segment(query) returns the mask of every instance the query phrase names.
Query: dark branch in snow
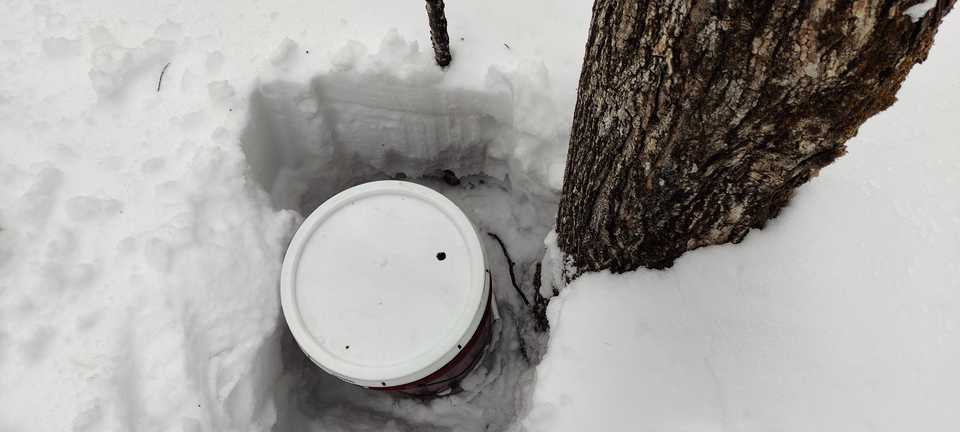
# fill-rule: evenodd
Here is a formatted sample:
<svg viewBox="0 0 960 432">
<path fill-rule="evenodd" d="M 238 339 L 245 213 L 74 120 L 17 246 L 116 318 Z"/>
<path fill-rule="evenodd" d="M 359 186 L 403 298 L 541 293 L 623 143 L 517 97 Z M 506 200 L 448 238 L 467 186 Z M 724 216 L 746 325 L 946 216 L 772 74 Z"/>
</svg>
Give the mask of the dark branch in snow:
<svg viewBox="0 0 960 432">
<path fill-rule="evenodd" d="M 449 38 L 447 30 L 447 23 L 444 12 L 444 5 L 442 0 L 426 0 L 426 7 L 431 35 L 431 39 L 437 64 L 442 67 L 448 66 L 452 58 L 449 47 Z"/>
<path fill-rule="evenodd" d="M 515 264 L 511 258 L 504 243 L 499 236 L 493 233 L 488 233 L 488 235 L 495 239 L 499 244 L 506 259 L 508 264 L 510 278 L 513 286 L 526 306 L 529 306 L 530 304 L 528 300 L 520 288 L 516 280 L 514 269 Z"/>
<path fill-rule="evenodd" d="M 169 61 L 168 63 L 164 65 L 161 71 L 158 81 L 157 88 L 157 92 L 159 93 L 161 88 L 162 80 L 165 73 L 165 72 L 170 65 Z"/>
<path fill-rule="evenodd" d="M 533 278 L 534 294 L 534 303 L 531 309 L 536 324 L 535 329 L 542 332 L 549 330 L 549 321 L 546 315 L 546 311 L 549 299 L 543 297 L 540 293 L 541 283 L 542 263 L 537 261 Z"/>
</svg>

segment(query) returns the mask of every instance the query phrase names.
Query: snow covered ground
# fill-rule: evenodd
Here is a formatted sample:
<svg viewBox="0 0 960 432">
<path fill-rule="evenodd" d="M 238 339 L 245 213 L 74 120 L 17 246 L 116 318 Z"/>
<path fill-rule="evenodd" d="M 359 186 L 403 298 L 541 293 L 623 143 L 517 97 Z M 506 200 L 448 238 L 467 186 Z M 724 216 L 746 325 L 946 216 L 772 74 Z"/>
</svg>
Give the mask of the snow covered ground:
<svg viewBox="0 0 960 432">
<path fill-rule="evenodd" d="M 527 281 L 554 208 L 589 4 L 577 15 L 544 1 L 528 7 L 554 11 L 556 24 L 580 30 L 545 39 L 508 11 L 477 3 L 448 11 L 455 50 L 463 56 L 445 74 L 432 65 L 422 7 L 394 3 L 238 1 L 233 3 L 164 1 L 141 4 L 97 0 L 81 2 L 7 2 L 0 25 L 0 316 L 0 430 L 267 430 L 274 424 L 328 428 L 340 418 L 321 403 L 299 409 L 288 392 L 321 378 L 309 374 L 298 381 L 296 358 L 281 359 L 282 328 L 277 296 L 278 269 L 285 245 L 303 212 L 343 185 L 401 172 L 414 177 L 448 162 L 497 175 L 474 193 L 463 187 L 449 193 L 488 209 L 476 219 L 505 238 Z M 398 411 L 372 411 L 383 399 L 366 397 L 347 429 L 379 429 L 393 423 L 440 427 L 471 419 L 481 429 L 492 421 L 503 428 L 514 419 L 524 397 L 518 382 L 532 371 L 519 363 L 519 330 L 502 331 L 503 348 L 489 361 L 509 366 L 493 374 L 504 394 L 485 391 L 483 399 L 443 417 L 436 403 L 395 421 Z M 333 401 L 339 393 L 333 385 L 303 391 Z M 496 286 L 509 287 L 503 261 L 496 261 Z M 515 298 L 505 297 L 505 324 Z M 484 404 L 504 413 L 493 420 Z M 497 288 L 499 298 L 513 293 Z"/>
<path fill-rule="evenodd" d="M 927 61 L 913 69 L 893 107 L 869 120 L 849 144 L 849 153 L 803 188 L 788 208 L 764 230 L 750 233 L 742 244 L 706 248 L 684 255 L 670 271 L 639 271 L 624 275 L 590 274 L 572 283 L 550 305 L 551 334 L 548 353 L 538 368 L 531 414 L 523 421 L 529 430 L 558 431 L 607 430 L 676 431 L 866 431 L 957 430 L 960 426 L 960 251 L 960 59 L 960 19 L 954 14 L 945 21 Z"/>
<path fill-rule="evenodd" d="M 960 313 L 960 150 L 957 146 L 960 87 L 960 20 L 947 18 L 927 63 L 914 69 L 895 106 L 865 125 L 846 156 L 806 187 L 778 220 L 740 245 L 709 248 L 688 254 L 671 271 L 584 276 L 551 302 L 549 346 L 522 311 L 496 244 L 486 239 L 503 316 L 497 350 L 457 396 L 427 403 L 393 398 L 350 388 L 309 367 L 286 334 L 278 308 L 277 275 L 285 245 L 303 215 L 328 196 L 356 182 L 403 175 L 438 188 L 462 206 L 483 230 L 504 237 L 527 289 L 555 208 L 590 8 L 589 0 L 450 3 L 447 10 L 455 61 L 445 73 L 433 67 L 422 5 L 385 1 L 139 1 L 5 1 L 0 30 L 0 431 L 201 430 L 746 430 L 859 430 L 948 429 L 960 427 L 952 402 L 960 396 L 958 317 Z M 455 187 L 435 177 L 441 167 L 469 176 Z"/>
</svg>

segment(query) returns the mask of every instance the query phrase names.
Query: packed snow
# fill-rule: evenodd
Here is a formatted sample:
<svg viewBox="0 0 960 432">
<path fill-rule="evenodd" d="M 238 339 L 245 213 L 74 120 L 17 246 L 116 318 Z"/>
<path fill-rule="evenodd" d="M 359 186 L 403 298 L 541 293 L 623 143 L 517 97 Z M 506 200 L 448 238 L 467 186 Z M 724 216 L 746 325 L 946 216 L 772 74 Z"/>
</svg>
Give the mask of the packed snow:
<svg viewBox="0 0 960 432">
<path fill-rule="evenodd" d="M 932 9 L 936 6 L 937 0 L 924 0 L 921 2 L 916 4 L 905 9 L 903 13 L 911 18 L 911 22 L 916 23 L 922 18 Z"/>
<path fill-rule="evenodd" d="M 780 218 L 739 245 L 708 248 L 686 255 L 670 271 L 587 275 L 562 290 L 549 306 L 551 333 L 539 332 L 509 277 L 506 259 L 488 232 L 502 237 L 516 266 L 521 288 L 532 299 L 536 265 L 544 253 L 541 293 L 550 297 L 562 261 L 552 233 L 591 2 L 476 2 L 446 5 L 454 62 L 444 71 L 433 65 L 423 6 L 395 2 L 197 1 L 163 0 L 145 3 L 90 0 L 9 2 L 0 21 L 0 373 L 0 431 L 205 430 L 283 431 L 446 430 L 859 430 L 948 429 L 960 426 L 952 405 L 960 385 L 960 343 L 956 342 L 960 245 L 958 113 L 960 23 L 947 19 L 927 62 L 912 71 L 896 105 L 865 125 L 846 156 L 808 185 Z M 303 356 L 283 325 L 277 290 L 282 253 L 302 217 L 328 197 L 356 183 L 401 177 L 436 188 L 460 205 L 477 226 L 485 244 L 501 318 L 493 348 L 457 395 L 426 402 L 357 389 L 324 374 Z"/>
</svg>

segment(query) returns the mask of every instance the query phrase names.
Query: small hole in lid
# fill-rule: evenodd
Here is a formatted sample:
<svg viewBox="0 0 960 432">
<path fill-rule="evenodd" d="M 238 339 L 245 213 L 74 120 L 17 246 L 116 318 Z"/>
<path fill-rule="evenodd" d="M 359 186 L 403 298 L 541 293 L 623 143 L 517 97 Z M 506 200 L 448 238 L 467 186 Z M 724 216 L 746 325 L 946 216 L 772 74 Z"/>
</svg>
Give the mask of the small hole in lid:
<svg viewBox="0 0 960 432">
<path fill-rule="evenodd" d="M 345 349 L 350 349 L 350 347 L 351 346 L 347 345 L 346 344 Z"/>
<path fill-rule="evenodd" d="M 383 386 L 386 386 L 386 383 L 385 382 L 381 382 L 382 387 Z"/>
<path fill-rule="evenodd" d="M 459 344 L 457 345 L 458 349 L 462 349 L 462 345 Z"/>
<path fill-rule="evenodd" d="M 443 251 L 439 252 L 438 252 L 436 256 L 437 260 L 441 261 L 445 260 L 446 256 L 445 252 L 441 252 Z"/>
</svg>

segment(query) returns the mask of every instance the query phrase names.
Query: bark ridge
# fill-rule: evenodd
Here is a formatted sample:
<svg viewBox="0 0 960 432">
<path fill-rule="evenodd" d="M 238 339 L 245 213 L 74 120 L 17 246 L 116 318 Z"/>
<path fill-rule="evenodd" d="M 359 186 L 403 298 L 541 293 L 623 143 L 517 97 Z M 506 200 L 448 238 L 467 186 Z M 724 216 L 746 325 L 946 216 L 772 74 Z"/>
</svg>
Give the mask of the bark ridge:
<svg viewBox="0 0 960 432">
<path fill-rule="evenodd" d="M 916 22 L 902 12 L 923 0 L 897 1 L 866 0 L 848 1 L 806 0 L 749 1 L 629 0 L 596 0 L 579 86 L 557 229 L 559 247 L 570 257 L 578 272 L 608 269 L 618 273 L 639 267 L 666 268 L 683 252 L 708 245 L 741 241 L 751 228 L 760 228 L 786 205 L 795 189 L 845 152 L 844 144 L 865 120 L 894 103 L 896 93 L 912 66 L 925 59 L 939 24 L 956 0 L 937 0 L 936 5 Z"/>
</svg>

